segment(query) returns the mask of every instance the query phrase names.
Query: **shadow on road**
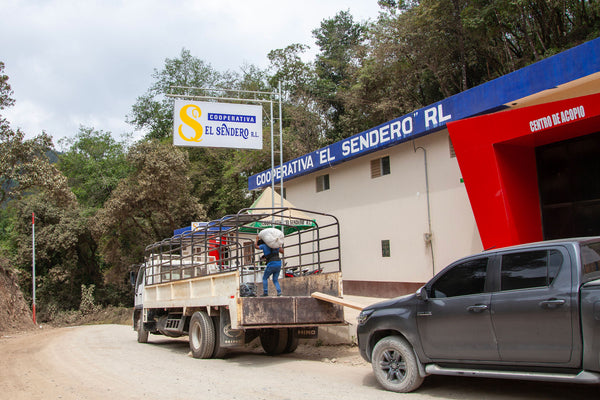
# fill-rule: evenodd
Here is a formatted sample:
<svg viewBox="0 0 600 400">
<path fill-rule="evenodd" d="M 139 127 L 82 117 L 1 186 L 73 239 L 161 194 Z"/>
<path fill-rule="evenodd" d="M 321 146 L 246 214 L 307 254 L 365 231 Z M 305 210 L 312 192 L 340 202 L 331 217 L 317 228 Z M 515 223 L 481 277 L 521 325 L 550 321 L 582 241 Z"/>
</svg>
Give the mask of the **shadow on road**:
<svg viewBox="0 0 600 400">
<path fill-rule="evenodd" d="M 429 376 L 415 393 L 430 398 L 435 398 L 447 400 L 531 400 L 600 399 L 600 385 L 584 385 L 530 381 L 464 377 Z M 317 361 L 325 357 L 330 357 L 334 354 L 344 360 L 343 349 L 318 349 L 308 346 L 303 349 L 302 344 L 297 352 L 275 356 L 266 355 L 260 346 L 250 344 L 245 349 L 228 352 L 223 358 L 223 362 L 232 363 L 242 366 L 256 367 L 274 365 L 283 365 L 301 360 L 308 361 Z M 150 336 L 149 345 L 178 354 L 185 358 L 189 353 L 189 346 L 187 337 L 177 338 L 169 338 L 162 336 Z M 382 390 L 369 367 L 369 372 L 365 374 L 361 384 L 367 387 Z"/>
<path fill-rule="evenodd" d="M 244 348 L 230 351 L 224 355 L 223 360 L 230 362 L 234 362 L 240 365 L 249 365 L 253 366 L 262 365 L 270 365 L 283 364 L 300 358 L 293 355 L 287 355 L 269 356 L 258 346 L 250 344 Z M 187 336 L 179 338 L 170 338 L 162 336 L 150 336 L 147 344 L 162 350 L 167 350 L 174 353 L 180 354 L 182 357 L 189 356 L 190 350 Z"/>
<path fill-rule="evenodd" d="M 425 379 L 423 384 L 415 393 L 433 398 L 453 400 L 479 400 L 483 399 L 490 400 L 503 399 L 544 400 L 587 399 L 600 399 L 600 385 L 584 385 L 513 380 L 465 377 L 430 376 Z M 364 377 L 363 385 L 378 388 L 379 386 L 373 374 Z"/>
</svg>

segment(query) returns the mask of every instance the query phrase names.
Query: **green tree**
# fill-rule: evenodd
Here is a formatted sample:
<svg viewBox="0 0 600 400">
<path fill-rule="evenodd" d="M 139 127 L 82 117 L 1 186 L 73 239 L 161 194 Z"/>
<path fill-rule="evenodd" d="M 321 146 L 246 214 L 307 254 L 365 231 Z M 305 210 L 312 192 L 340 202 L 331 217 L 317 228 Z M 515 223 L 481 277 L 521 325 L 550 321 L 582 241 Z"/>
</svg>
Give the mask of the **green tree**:
<svg viewBox="0 0 600 400">
<path fill-rule="evenodd" d="M 8 84 L 9 77 L 4 72 L 5 64 L 0 60 L 0 111 L 6 108 L 14 105 L 15 100 L 11 97 L 14 93 L 9 83 Z"/>
<path fill-rule="evenodd" d="M 189 50 L 181 49 L 180 58 L 166 59 L 164 68 L 160 70 L 155 70 L 152 77 L 156 80 L 145 94 L 139 97 L 133 106 L 131 114 L 127 117 L 127 122 L 139 129 L 145 130 L 147 139 L 164 139 L 172 136 L 173 124 L 172 116 L 174 100 L 164 95 L 169 94 L 188 94 L 191 87 L 206 87 L 210 88 L 218 87 L 221 76 L 210 65 L 199 59 L 192 56 Z M 197 96 L 205 93 L 195 92 Z"/>
<path fill-rule="evenodd" d="M 294 99 L 302 96 L 314 85 L 315 75 L 314 69 L 310 63 L 305 63 L 302 59 L 302 55 L 310 48 L 306 45 L 295 43 L 284 48 L 270 51 L 267 56 L 270 62 L 270 67 L 274 72 L 270 79 L 270 83 L 272 87 L 277 87 L 280 82 L 282 90 L 286 95 L 287 99 Z"/>
<path fill-rule="evenodd" d="M 366 43 L 357 49 L 356 69 L 350 69 L 352 86 L 338 93 L 344 108 L 344 114 L 340 116 L 340 126 L 355 127 L 353 133 L 366 129 L 518 69 L 531 63 L 577 44 L 583 40 L 598 36 L 598 2 L 560 0 L 552 1 L 504 0 L 434 0 L 404 1 L 382 0 L 378 2 L 382 9 L 379 18 L 369 26 Z"/>
<path fill-rule="evenodd" d="M 312 31 L 320 50 L 315 62 L 315 71 L 317 78 L 313 91 L 313 96 L 320 105 L 321 111 L 331 124 L 331 128 L 326 133 L 328 141 L 333 142 L 348 136 L 356 132 L 348 132 L 348 127 L 343 124 L 343 117 L 346 112 L 344 103 L 339 95 L 351 86 L 351 73 L 357 60 L 356 50 L 363 40 L 367 28 L 364 24 L 355 22 L 349 11 L 341 11 L 332 18 L 323 20 L 318 28 Z"/>
<path fill-rule="evenodd" d="M 6 119 L 0 114 L 0 204 L 4 205 L 7 201 L 18 198 L 25 193 L 40 187 L 44 188 L 65 204 L 72 202 L 74 196 L 69 189 L 65 177 L 49 161 L 47 154 L 53 149 L 52 140 L 45 132 L 31 139 L 25 139 L 25 134 L 20 130 L 13 130 Z M 8 76 L 4 74 L 4 63 L 0 62 L 0 111 L 15 104 L 11 97 L 13 92 L 8 82 Z"/>
<path fill-rule="evenodd" d="M 121 180 L 128 175 L 129 169 L 126 159 L 126 149 L 124 143 L 119 143 L 114 140 L 109 132 L 86 127 L 81 127 L 78 133 L 74 138 L 63 139 L 60 144 L 69 148 L 59 156 L 59 168 L 68 179 L 68 183 L 81 205 L 94 210 L 102 206 Z"/>
<path fill-rule="evenodd" d="M 21 286 L 27 294 L 31 293 L 32 236 L 31 213 L 35 212 L 36 277 L 38 302 L 42 320 L 54 312 L 61 310 L 77 309 L 81 294 L 80 285 L 101 282 L 102 278 L 95 253 L 95 243 L 91 237 L 86 217 L 82 213 L 82 209 L 73 201 L 68 207 L 45 190 L 26 197 L 12 205 L 17 212 L 13 221 L 17 248 L 14 264 L 21 270 Z"/>
<path fill-rule="evenodd" d="M 132 169 L 130 175 L 122 180 L 96 215 L 92 225 L 95 236 L 99 242 L 101 254 L 110 267 L 105 276 L 109 282 L 122 283 L 130 266 L 142 261 L 144 248 L 153 242 L 172 236 L 174 229 L 189 225 L 193 221 L 203 221 L 205 216 L 203 208 L 191 193 L 192 186 L 188 177 L 189 161 L 187 153 L 168 144 L 162 144 L 156 141 L 143 141 L 131 147 L 127 157 Z"/>
<path fill-rule="evenodd" d="M 275 87 L 280 82 L 283 94 L 284 155 L 286 159 L 292 159 L 322 147 L 328 126 L 320 111 L 319 103 L 314 96 L 316 81 L 316 75 L 313 64 L 304 62 L 301 57 L 309 47 L 301 44 L 292 44 L 283 49 L 277 49 L 269 52 L 270 68 L 274 72 L 270 79 L 271 85 Z"/>
</svg>

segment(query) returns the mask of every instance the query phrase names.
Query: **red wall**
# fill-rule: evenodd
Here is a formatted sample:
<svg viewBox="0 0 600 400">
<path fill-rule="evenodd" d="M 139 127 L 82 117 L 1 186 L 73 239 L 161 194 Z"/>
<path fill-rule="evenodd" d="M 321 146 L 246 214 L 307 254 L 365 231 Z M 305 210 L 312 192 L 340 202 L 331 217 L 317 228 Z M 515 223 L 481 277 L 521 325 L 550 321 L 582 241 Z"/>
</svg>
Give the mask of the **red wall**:
<svg viewBox="0 0 600 400">
<path fill-rule="evenodd" d="M 600 93 L 561 101 L 485 115 L 448 123 L 448 128 L 484 248 L 500 247 L 534 241 L 543 240 L 535 154 L 535 147 L 600 131 Z"/>
</svg>

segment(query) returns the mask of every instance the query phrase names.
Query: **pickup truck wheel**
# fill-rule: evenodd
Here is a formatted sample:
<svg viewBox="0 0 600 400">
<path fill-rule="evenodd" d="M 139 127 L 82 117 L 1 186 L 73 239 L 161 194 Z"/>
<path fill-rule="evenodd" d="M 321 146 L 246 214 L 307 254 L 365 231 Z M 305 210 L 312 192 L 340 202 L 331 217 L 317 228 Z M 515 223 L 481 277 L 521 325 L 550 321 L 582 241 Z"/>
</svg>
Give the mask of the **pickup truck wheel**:
<svg viewBox="0 0 600 400">
<path fill-rule="evenodd" d="M 416 389 L 422 384 L 423 380 L 419 373 L 417 361 L 412 346 L 404 339 L 398 336 L 390 336 L 382 339 L 375 345 L 372 355 L 372 366 L 376 379 L 385 389 L 396 392 L 410 392 Z"/>
<path fill-rule="evenodd" d="M 288 337 L 286 345 L 283 351 L 284 354 L 291 353 L 293 353 L 297 348 L 299 344 L 299 341 L 298 332 L 296 328 L 288 328 Z"/>
<path fill-rule="evenodd" d="M 148 342 L 149 332 L 145 330 L 144 329 L 143 322 L 143 318 L 140 316 L 137 320 L 136 325 L 137 335 L 137 339 L 138 343 L 146 343 Z"/>
<path fill-rule="evenodd" d="M 260 341 L 263 348 L 265 352 L 269 355 L 275 355 L 282 354 L 287 346 L 288 340 L 288 328 L 277 329 L 271 328 L 266 329 L 261 329 L 260 336 Z"/>
<path fill-rule="evenodd" d="M 189 341 L 190 349 L 194 358 L 203 358 L 201 359 L 211 358 L 213 354 L 215 346 L 215 329 L 211 318 L 203 311 L 198 311 L 193 314 L 190 321 L 189 334 Z"/>
</svg>

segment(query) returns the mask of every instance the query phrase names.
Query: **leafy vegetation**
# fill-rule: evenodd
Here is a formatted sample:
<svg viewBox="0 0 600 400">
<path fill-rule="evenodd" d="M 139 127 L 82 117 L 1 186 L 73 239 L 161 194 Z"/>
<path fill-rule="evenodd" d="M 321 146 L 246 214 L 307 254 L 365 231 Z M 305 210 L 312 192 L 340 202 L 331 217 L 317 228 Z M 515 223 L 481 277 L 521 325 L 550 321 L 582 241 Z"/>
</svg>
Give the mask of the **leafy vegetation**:
<svg viewBox="0 0 600 400">
<path fill-rule="evenodd" d="M 128 273 L 141 261 L 145 245 L 171 235 L 174 229 L 199 220 L 218 218 L 252 204 L 254 194 L 247 192 L 247 177 L 270 167 L 270 140 L 266 134 L 264 149 L 258 151 L 206 148 L 174 148 L 171 144 L 173 98 L 165 95 L 220 95 L 231 97 L 230 89 L 240 90 L 239 100 L 271 97 L 254 92 L 273 92 L 282 85 L 283 114 L 264 119 L 265 132 L 283 121 L 284 159 L 291 159 L 512 71 L 598 36 L 600 25 L 600 2 L 593 0 L 379 0 L 380 14 L 376 21 L 359 22 L 346 10 L 322 21 L 312 32 L 316 43 L 315 59 L 306 61 L 309 45 L 295 43 L 268 53 L 270 65 L 266 71 L 251 65 L 241 65 L 239 71 L 216 71 L 207 60 L 198 59 L 184 48 L 176 58 L 167 58 L 162 68 L 154 70 L 154 83 L 134 103 L 127 120 L 134 128 L 144 131 L 144 139 L 130 146 L 114 139 L 113 133 L 85 126 L 60 143 L 62 152 L 56 151 L 50 137 L 44 133 L 29 140 L 0 115 L 0 255 L 14 267 L 26 297 L 31 291 L 32 236 L 31 215 L 36 214 L 36 258 L 38 303 L 41 314 L 49 318 L 64 310 L 92 313 L 99 306 L 132 304 Z M 0 112 L 14 104 L 9 79 L 4 73 L 4 64 L 0 61 Z"/>
</svg>

